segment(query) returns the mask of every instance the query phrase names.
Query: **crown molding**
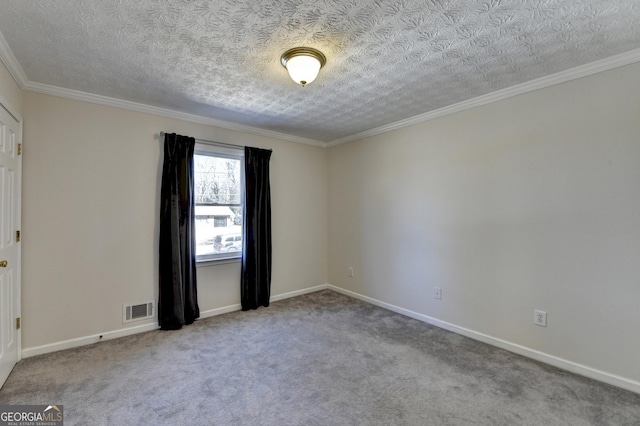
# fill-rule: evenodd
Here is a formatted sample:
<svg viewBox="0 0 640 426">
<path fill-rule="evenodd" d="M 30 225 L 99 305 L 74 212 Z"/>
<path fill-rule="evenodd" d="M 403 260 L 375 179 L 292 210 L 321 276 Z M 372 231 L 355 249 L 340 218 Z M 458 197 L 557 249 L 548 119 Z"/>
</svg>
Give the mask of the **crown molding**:
<svg viewBox="0 0 640 426">
<path fill-rule="evenodd" d="M 391 131 L 432 120 L 440 117 L 491 103 L 580 78 L 631 64 L 640 61 L 640 48 L 584 65 L 533 80 L 454 104 L 379 127 L 329 141 L 325 146 L 329 147 L 338 145 Z"/>
<path fill-rule="evenodd" d="M 22 68 L 15 57 L 12 51 L 9 47 L 2 33 L 0 31 L 0 60 L 5 66 L 16 82 L 20 88 L 24 90 L 28 80 Z"/>
<path fill-rule="evenodd" d="M 115 107 L 143 113 L 223 128 L 229 130 L 244 132 L 278 139 L 310 145 L 325 147 L 325 143 L 315 140 L 249 126 L 209 117 L 186 113 L 178 111 L 120 99 L 44 84 L 40 83 L 29 82 L 25 85 L 24 90 L 107 106 Z"/>
</svg>

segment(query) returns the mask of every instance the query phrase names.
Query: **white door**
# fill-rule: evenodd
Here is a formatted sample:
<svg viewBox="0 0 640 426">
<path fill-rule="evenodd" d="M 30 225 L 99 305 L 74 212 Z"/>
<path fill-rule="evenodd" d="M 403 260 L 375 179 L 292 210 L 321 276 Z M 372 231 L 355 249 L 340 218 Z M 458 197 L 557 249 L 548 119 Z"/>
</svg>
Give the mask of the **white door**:
<svg viewBox="0 0 640 426">
<path fill-rule="evenodd" d="M 21 127 L 17 120 L 0 104 L 0 387 L 4 383 L 20 355 L 20 332 L 18 328 L 18 321 L 20 310 L 20 245 L 17 241 L 20 221 L 21 205 L 21 157 L 19 152 L 21 141 Z"/>
</svg>

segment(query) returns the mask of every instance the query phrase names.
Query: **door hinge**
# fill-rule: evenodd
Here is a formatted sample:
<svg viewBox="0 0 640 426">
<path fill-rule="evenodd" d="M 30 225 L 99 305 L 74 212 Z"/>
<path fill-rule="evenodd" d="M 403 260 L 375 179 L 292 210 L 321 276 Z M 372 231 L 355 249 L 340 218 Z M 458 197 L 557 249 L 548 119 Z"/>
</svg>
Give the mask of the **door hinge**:
<svg viewBox="0 0 640 426">
<path fill-rule="evenodd" d="M 17 317 L 19 318 L 16 318 L 16 328 L 18 331 L 21 327 L 21 318 Z"/>
<path fill-rule="evenodd" d="M 21 155 L 22 153 L 22 145 L 20 142 L 17 146 L 17 155 Z"/>
<path fill-rule="evenodd" d="M 17 230 L 16 233 L 16 242 L 20 242 L 21 240 L 21 234 L 20 230 Z"/>
</svg>

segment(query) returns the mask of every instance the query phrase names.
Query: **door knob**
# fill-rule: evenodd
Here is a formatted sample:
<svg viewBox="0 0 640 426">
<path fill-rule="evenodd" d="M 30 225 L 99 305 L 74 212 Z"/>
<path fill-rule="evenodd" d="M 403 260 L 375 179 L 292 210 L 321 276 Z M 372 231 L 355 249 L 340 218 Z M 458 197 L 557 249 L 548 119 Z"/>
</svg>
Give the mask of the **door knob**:
<svg viewBox="0 0 640 426">
<path fill-rule="evenodd" d="M 3 260 L 1 261 L 0 262 L 0 267 L 4 268 L 7 267 L 8 263 L 7 260 Z"/>
</svg>

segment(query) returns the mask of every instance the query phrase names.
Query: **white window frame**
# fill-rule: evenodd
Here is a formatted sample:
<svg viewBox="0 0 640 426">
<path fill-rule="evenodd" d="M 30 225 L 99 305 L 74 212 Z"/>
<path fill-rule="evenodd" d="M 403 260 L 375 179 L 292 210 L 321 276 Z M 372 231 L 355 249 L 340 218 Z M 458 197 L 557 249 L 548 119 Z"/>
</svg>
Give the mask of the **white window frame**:
<svg viewBox="0 0 640 426">
<path fill-rule="evenodd" d="M 213 143 L 204 143 L 196 141 L 194 155 L 207 156 L 240 160 L 240 182 L 241 200 L 240 204 L 213 204 L 220 206 L 240 206 L 244 211 L 245 197 L 244 147 L 233 148 Z M 241 260 L 244 249 L 244 242 L 243 240 L 242 249 L 236 252 L 214 253 L 196 256 L 196 263 L 202 265 L 208 263 L 217 263 L 222 262 L 237 261 Z M 244 227 L 244 213 L 243 215 L 243 222 L 241 225 L 241 234 Z M 197 237 L 197 226 L 196 228 L 196 239 Z M 195 171 L 194 173 L 194 181 L 195 179 Z"/>
</svg>

